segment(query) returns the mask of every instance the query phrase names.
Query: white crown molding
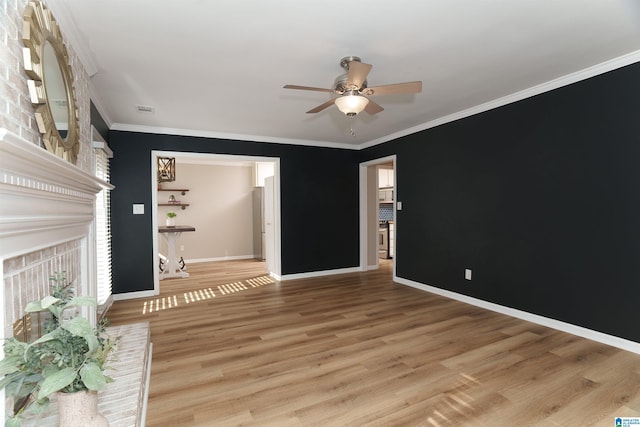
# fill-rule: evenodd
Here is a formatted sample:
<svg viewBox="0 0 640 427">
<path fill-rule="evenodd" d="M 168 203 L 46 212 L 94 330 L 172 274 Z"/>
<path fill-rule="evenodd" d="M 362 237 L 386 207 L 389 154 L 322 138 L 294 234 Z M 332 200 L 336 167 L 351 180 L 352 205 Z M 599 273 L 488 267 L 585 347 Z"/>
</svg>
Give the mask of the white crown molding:
<svg viewBox="0 0 640 427">
<path fill-rule="evenodd" d="M 359 150 L 358 146 L 354 145 L 330 142 L 292 139 L 288 138 L 268 137 L 252 135 L 238 134 L 173 128 L 125 124 L 121 123 L 114 123 L 110 130 L 160 134 L 201 137 L 256 142 L 261 142 L 320 147 Z"/>
<path fill-rule="evenodd" d="M 113 124 L 109 129 L 136 132 L 214 138 L 299 145 L 356 150 L 361 150 L 425 130 L 513 103 L 615 70 L 635 63 L 640 62 L 640 51 L 636 51 L 581 70 L 526 89 L 479 105 L 462 111 L 458 112 L 397 132 L 357 145 L 323 141 L 301 140 L 282 138 L 204 131 L 170 128 L 133 125 L 118 123 Z"/>
<path fill-rule="evenodd" d="M 91 101 L 94 105 L 100 114 L 102 118 L 105 122 L 108 128 L 111 129 L 113 122 L 110 117 L 108 113 L 108 109 L 105 107 L 101 97 L 95 88 L 92 80 L 89 80 L 89 93 Z"/>
<path fill-rule="evenodd" d="M 63 41 L 68 47 L 73 49 L 89 78 L 89 92 L 90 98 L 93 103 L 107 125 L 107 127 L 111 127 L 112 121 L 108 113 L 108 109 L 104 107 L 102 100 L 90 79 L 99 72 L 99 68 L 98 63 L 86 40 L 82 36 L 78 29 L 73 17 L 69 10 L 69 6 L 62 0 L 47 0 L 46 2 L 54 17 L 58 23 L 63 36 Z"/>
<path fill-rule="evenodd" d="M 640 62 L 640 51 L 636 51 L 596 65 L 535 86 L 477 106 L 436 119 L 426 123 L 397 132 L 388 135 L 359 145 L 357 149 L 363 149 L 396 139 L 454 121 L 487 111 L 547 92 L 621 68 L 625 66 Z"/>
<path fill-rule="evenodd" d="M 47 0 L 46 3 L 60 27 L 65 39 L 64 43 L 71 47 L 78 57 L 89 77 L 93 76 L 98 72 L 99 68 L 93 54 L 89 48 L 87 42 L 82 38 L 75 22 L 69 10 L 69 6 L 62 0 Z"/>
</svg>

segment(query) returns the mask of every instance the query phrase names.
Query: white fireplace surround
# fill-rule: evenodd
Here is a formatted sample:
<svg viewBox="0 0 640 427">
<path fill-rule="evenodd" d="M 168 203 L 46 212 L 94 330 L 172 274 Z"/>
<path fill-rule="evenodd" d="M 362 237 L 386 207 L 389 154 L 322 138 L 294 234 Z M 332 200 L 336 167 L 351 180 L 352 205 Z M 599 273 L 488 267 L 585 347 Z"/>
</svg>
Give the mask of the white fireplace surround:
<svg viewBox="0 0 640 427">
<path fill-rule="evenodd" d="M 110 184 L 103 181 L 5 129 L 0 128 L 0 276 L 4 279 L 0 289 L 0 304 L 3 308 L 4 315 L 0 317 L 0 328 L 5 338 L 11 336 L 13 323 L 21 316 L 20 307 L 15 308 L 14 296 L 17 291 L 31 295 L 38 295 L 41 291 L 12 289 L 8 296 L 4 261 L 26 254 L 79 241 L 78 269 L 80 273 L 76 283 L 76 293 L 96 297 L 95 232 L 95 195 L 103 188 L 113 188 Z M 84 315 L 95 323 L 95 312 L 85 310 Z M 5 420 L 5 405 L 0 403 L 0 419 Z M 0 397 L 0 402 L 6 401 L 2 390 Z M 4 356 L 0 346 L 0 359 Z"/>
</svg>

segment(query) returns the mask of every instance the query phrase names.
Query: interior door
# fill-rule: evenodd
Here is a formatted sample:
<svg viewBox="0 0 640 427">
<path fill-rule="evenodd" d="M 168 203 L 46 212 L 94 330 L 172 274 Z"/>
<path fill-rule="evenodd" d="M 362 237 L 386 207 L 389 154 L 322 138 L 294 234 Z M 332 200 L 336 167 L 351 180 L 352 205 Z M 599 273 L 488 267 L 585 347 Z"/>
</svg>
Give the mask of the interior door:
<svg viewBox="0 0 640 427">
<path fill-rule="evenodd" d="M 274 176 L 265 178 L 264 186 L 264 206 L 265 236 L 265 258 L 267 270 L 270 273 L 275 272 L 274 260 L 275 254 L 275 248 L 274 203 Z"/>
</svg>

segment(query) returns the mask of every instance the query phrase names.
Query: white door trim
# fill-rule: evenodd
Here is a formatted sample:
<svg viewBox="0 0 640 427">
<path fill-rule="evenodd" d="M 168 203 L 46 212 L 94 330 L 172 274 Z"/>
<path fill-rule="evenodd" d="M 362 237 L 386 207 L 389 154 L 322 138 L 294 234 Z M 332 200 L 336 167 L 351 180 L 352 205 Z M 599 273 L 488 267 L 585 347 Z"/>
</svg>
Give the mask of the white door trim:
<svg viewBox="0 0 640 427">
<path fill-rule="evenodd" d="M 368 222 L 367 208 L 369 196 L 367 191 L 368 187 L 367 170 L 369 167 L 387 163 L 393 163 L 394 177 L 394 195 L 397 195 L 397 154 L 388 156 L 360 163 L 359 170 L 359 220 L 360 227 L 359 231 L 360 239 L 359 245 L 360 249 L 360 270 L 365 271 L 379 267 L 379 260 L 376 256 L 376 265 L 368 266 L 368 255 L 370 245 L 375 245 L 376 243 L 369 240 L 367 230 L 373 225 Z M 396 260 L 398 256 L 397 245 L 397 234 L 398 224 L 396 212 L 396 203 L 394 199 L 394 211 L 395 233 L 395 252 L 392 260 L 393 264 L 393 276 L 396 277 Z M 377 174 L 376 176 L 376 188 L 377 186 Z M 377 220 L 375 226 L 377 228 Z M 377 191 L 375 196 L 377 198 Z"/>
</svg>

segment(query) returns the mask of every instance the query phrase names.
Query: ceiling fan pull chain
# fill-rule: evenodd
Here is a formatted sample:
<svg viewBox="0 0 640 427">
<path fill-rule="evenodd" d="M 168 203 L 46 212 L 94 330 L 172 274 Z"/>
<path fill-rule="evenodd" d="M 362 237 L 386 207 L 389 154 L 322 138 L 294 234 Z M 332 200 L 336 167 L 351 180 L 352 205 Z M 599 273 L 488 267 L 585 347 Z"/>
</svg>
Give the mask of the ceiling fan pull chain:
<svg viewBox="0 0 640 427">
<path fill-rule="evenodd" d="M 353 128 L 354 116 L 350 116 L 352 117 L 349 117 L 350 127 L 350 135 L 353 137 L 357 136 Z"/>
</svg>

